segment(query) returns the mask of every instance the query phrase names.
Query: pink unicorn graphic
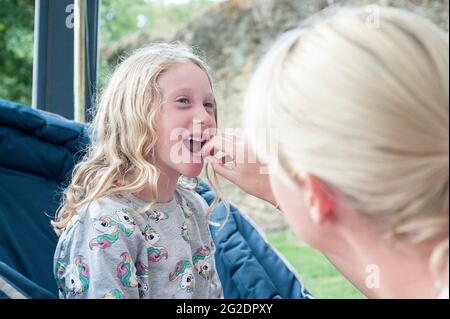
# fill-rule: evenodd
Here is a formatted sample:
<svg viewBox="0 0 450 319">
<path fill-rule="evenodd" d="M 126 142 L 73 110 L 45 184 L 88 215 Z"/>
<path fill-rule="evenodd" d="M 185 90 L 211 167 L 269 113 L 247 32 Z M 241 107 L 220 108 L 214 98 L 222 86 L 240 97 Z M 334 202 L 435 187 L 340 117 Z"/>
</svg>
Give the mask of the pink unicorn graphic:
<svg viewBox="0 0 450 319">
<path fill-rule="evenodd" d="M 148 260 L 152 262 L 158 262 L 163 258 L 167 259 L 168 257 L 168 252 L 164 247 L 160 247 L 156 246 L 157 242 L 160 240 L 160 236 L 151 226 L 147 225 L 142 233 L 145 239 L 150 245 L 147 249 Z"/>
<path fill-rule="evenodd" d="M 80 294 L 88 290 L 89 286 L 89 278 L 90 278 L 88 265 L 83 261 L 83 256 L 78 254 L 75 258 L 74 264 L 70 265 L 67 270 L 64 278 L 65 286 L 68 290 L 70 292 L 74 294 Z M 62 276 L 62 274 L 60 274 L 64 271 L 61 267 L 57 273 Z"/>
<path fill-rule="evenodd" d="M 116 210 L 117 220 L 108 215 L 102 216 L 96 221 L 92 224 L 94 228 L 102 234 L 98 235 L 89 242 L 90 249 L 97 247 L 100 249 L 105 249 L 111 247 L 119 238 L 119 230 L 129 238 L 134 231 L 136 223 L 130 213 L 126 209 L 122 209 L 117 211 Z"/>
<path fill-rule="evenodd" d="M 131 258 L 128 252 L 123 252 L 119 257 L 123 260 L 118 264 L 117 269 L 117 275 L 121 282 L 124 286 L 130 288 L 134 288 L 138 286 L 138 284 L 136 276 L 136 269 L 132 262 Z"/>
<path fill-rule="evenodd" d="M 205 246 L 198 249 L 197 250 L 194 254 L 192 258 L 192 261 L 196 270 L 201 277 L 207 280 L 209 280 L 211 275 L 211 265 L 209 261 L 209 257 L 211 252 L 210 248 L 207 246 Z"/>
<path fill-rule="evenodd" d="M 192 293 L 194 289 L 195 285 L 195 281 L 194 276 L 192 270 L 192 264 L 189 260 L 184 260 L 177 262 L 177 263 L 175 267 L 175 271 L 171 272 L 169 276 L 169 281 L 174 281 L 180 277 L 181 277 L 180 285 L 181 289 L 182 289 L 189 293 Z"/>
</svg>

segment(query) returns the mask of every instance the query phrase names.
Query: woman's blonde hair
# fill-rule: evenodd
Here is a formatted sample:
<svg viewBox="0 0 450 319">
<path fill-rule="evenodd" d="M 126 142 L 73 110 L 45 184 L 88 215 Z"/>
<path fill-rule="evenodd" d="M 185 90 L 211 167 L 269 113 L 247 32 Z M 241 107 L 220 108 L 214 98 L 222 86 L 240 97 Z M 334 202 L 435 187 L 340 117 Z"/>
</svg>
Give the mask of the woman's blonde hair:
<svg viewBox="0 0 450 319">
<path fill-rule="evenodd" d="M 212 82 L 207 64 L 189 48 L 180 44 L 154 44 L 148 47 L 138 50 L 118 65 L 101 95 L 99 102 L 95 111 L 95 116 L 89 127 L 91 142 L 83 160 L 76 165 L 73 171 L 71 182 L 64 191 L 61 204 L 57 212 L 55 220 L 52 224 L 57 234 L 61 234 L 72 217 L 77 214 L 80 208 L 84 205 L 98 199 L 122 192 L 137 193 L 143 189 L 145 185 L 150 185 L 150 190 L 153 201 L 143 208 L 142 212 L 149 209 L 155 204 L 157 197 L 157 184 L 160 174 L 159 169 L 146 160 L 147 156 L 154 156 L 155 147 L 157 139 L 156 120 L 163 102 L 162 93 L 157 83 L 159 76 L 174 65 L 182 63 L 193 63 L 205 72 L 212 86 Z M 218 204 L 221 194 L 216 175 L 214 179 L 210 181 L 217 195 L 207 214 Z M 113 185 L 117 181 L 121 181 L 122 185 Z M 215 116 L 217 121 L 217 109 Z"/>
<path fill-rule="evenodd" d="M 244 121 L 250 141 L 261 160 L 279 164 L 281 175 L 290 182 L 295 173 L 307 172 L 317 177 L 330 189 L 336 190 L 350 200 L 356 209 L 373 219 L 387 235 L 405 239 L 409 243 L 439 242 L 433 248 L 430 259 L 431 272 L 440 280 L 448 284 L 449 210 L 449 35 L 425 19 L 402 10 L 376 7 L 372 13 L 360 8 L 345 8 L 331 14 L 320 15 L 309 21 L 303 26 L 284 35 L 262 61 L 250 84 L 246 100 Z M 277 143 L 278 151 L 275 155 L 268 152 L 269 146 L 258 137 L 257 128 L 270 128 L 277 129 L 277 134 L 268 142 Z"/>
</svg>

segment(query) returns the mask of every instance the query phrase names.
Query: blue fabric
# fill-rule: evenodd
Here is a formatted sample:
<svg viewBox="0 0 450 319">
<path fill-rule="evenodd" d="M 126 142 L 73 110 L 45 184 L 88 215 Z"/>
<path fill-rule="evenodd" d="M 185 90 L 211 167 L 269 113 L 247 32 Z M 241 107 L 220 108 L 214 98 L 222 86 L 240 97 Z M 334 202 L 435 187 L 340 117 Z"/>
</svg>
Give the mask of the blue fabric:
<svg viewBox="0 0 450 319">
<path fill-rule="evenodd" d="M 57 241 L 57 237 L 50 225 L 50 220 L 54 215 L 60 199 L 59 189 L 70 175 L 73 167 L 82 154 L 77 154 L 88 142 L 83 125 L 70 121 L 11 102 L 0 100 L 0 260 L 38 285 L 56 295 L 57 289 L 52 270 L 53 256 Z"/>
<path fill-rule="evenodd" d="M 216 252 L 217 268 L 219 276 L 224 287 L 224 296 L 228 299 L 297 299 L 310 298 L 311 296 L 294 273 L 286 264 L 249 221 L 231 204 L 228 217 L 226 207 L 221 202 L 211 215 L 211 221 L 224 226 L 210 226 L 212 236 L 217 248 Z M 197 191 L 210 205 L 214 199 L 215 194 L 206 183 L 200 181 Z"/>
<path fill-rule="evenodd" d="M 56 292 L 56 284 L 52 272 L 53 254 L 56 246 L 57 238 L 50 228 L 50 219 L 44 213 L 53 214 L 56 209 L 56 202 L 50 202 L 57 184 L 53 181 L 36 176 L 0 167 L 0 230 L 1 234 L 0 245 L 0 260 L 12 267 L 28 278 L 32 278 L 37 284 Z"/>
<path fill-rule="evenodd" d="M 60 199 L 61 191 L 68 181 L 74 166 L 84 154 L 88 141 L 87 131 L 84 125 L 47 113 L 0 99 L 0 276 L 20 289 L 31 298 L 50 298 L 58 294 L 52 271 L 52 260 L 57 241 L 57 237 L 51 228 L 50 221 L 54 215 Z M 217 267 L 226 298 L 302 298 L 308 295 L 295 275 L 249 222 L 233 207 L 228 221 L 220 232 L 215 226 L 211 229 L 216 248 Z M 210 204 L 216 195 L 205 183 L 201 183 L 197 191 Z M 222 222 L 227 213 L 222 203 L 211 215 L 211 220 Z"/>
<path fill-rule="evenodd" d="M 54 294 L 35 283 L 7 265 L 6 263 L 0 262 L 0 277 L 5 281 L 17 291 L 27 298 L 38 299 L 53 299 L 57 297 Z M 0 291 L 0 299 L 7 299 L 8 297 Z"/>
</svg>

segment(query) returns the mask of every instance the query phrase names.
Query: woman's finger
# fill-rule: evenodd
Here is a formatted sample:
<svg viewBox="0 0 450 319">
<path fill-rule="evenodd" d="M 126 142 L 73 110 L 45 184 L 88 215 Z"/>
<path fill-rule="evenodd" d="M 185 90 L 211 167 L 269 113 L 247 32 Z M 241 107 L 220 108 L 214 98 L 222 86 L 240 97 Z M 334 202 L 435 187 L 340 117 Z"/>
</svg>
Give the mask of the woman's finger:
<svg viewBox="0 0 450 319">
<path fill-rule="evenodd" d="M 235 171 L 228 168 L 223 164 L 218 162 L 210 161 L 211 165 L 212 165 L 213 169 L 216 173 L 234 183 L 235 183 L 236 180 L 238 176 L 238 172 Z"/>
<path fill-rule="evenodd" d="M 235 160 L 236 150 L 236 146 L 234 142 L 228 138 L 221 135 L 216 135 L 210 140 L 206 143 L 202 149 L 202 156 L 205 158 L 209 156 L 216 156 L 216 158 L 222 158 L 226 155 L 230 157 L 233 160 Z M 216 154 L 221 151 L 223 153 Z"/>
</svg>

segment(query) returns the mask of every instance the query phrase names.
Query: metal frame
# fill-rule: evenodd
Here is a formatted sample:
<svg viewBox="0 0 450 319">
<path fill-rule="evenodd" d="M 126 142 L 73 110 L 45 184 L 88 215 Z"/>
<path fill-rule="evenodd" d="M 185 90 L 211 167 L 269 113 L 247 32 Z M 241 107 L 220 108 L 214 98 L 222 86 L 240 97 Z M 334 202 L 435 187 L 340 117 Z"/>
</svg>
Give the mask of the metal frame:
<svg viewBox="0 0 450 319">
<path fill-rule="evenodd" d="M 74 70 L 78 63 L 75 59 L 74 50 L 75 5 L 73 0 L 37 0 L 35 6 L 35 36 L 33 70 L 33 108 L 39 109 L 58 114 L 70 119 L 85 120 L 90 121 L 89 113 L 92 107 L 96 88 L 98 57 L 98 40 L 99 0 L 76 0 L 85 2 L 84 24 L 85 30 L 85 72 L 83 72 L 85 117 L 75 117 L 75 93 Z"/>
</svg>

